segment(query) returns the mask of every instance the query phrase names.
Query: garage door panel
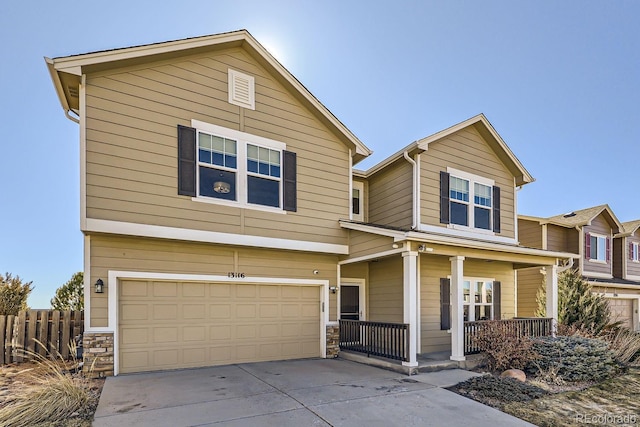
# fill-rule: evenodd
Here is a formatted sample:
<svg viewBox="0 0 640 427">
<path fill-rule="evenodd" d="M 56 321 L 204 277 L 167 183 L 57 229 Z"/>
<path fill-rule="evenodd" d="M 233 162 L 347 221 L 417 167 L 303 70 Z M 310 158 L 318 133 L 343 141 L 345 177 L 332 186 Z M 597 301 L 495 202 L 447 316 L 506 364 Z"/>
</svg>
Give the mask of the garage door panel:
<svg viewBox="0 0 640 427">
<path fill-rule="evenodd" d="M 205 297 L 205 284 L 201 283 L 184 283 L 182 286 L 182 296 L 187 297 Z"/>
<path fill-rule="evenodd" d="M 198 320 L 206 320 L 206 306 L 203 304 L 185 304 L 181 307 L 183 307 L 183 318 L 193 320 L 197 319 Z"/>
<path fill-rule="evenodd" d="M 120 335 L 120 339 L 123 344 L 133 344 L 131 345 L 140 344 L 147 344 L 148 340 L 149 332 L 147 328 L 123 328 Z"/>
<path fill-rule="evenodd" d="M 119 292 L 119 319 L 120 369 L 121 373 L 166 369 L 320 356 L 320 292 L 317 286 L 254 284 L 226 284 L 195 282 L 168 282 L 129 280 L 120 283 Z"/>
<path fill-rule="evenodd" d="M 155 366 L 161 367 L 170 367 L 178 365 L 179 357 L 179 349 L 168 349 L 166 350 L 157 350 L 153 351 L 153 361 Z"/>
<path fill-rule="evenodd" d="M 144 297 L 148 295 L 147 288 L 147 282 L 135 281 L 122 281 L 120 285 L 120 292 L 122 296 L 140 296 Z"/>
<path fill-rule="evenodd" d="M 153 320 L 178 320 L 178 309 L 177 305 L 173 304 L 156 304 L 152 306 L 153 308 Z"/>
<path fill-rule="evenodd" d="M 130 321 L 147 320 L 149 316 L 148 312 L 148 308 L 146 304 L 121 304 L 120 317 L 122 321 Z"/>
<path fill-rule="evenodd" d="M 153 294 L 156 297 L 177 297 L 177 283 L 163 282 L 155 282 L 152 284 Z"/>
<path fill-rule="evenodd" d="M 190 326 L 183 328 L 183 337 L 184 341 L 188 342 L 193 341 L 204 341 L 206 336 L 206 326 Z"/>
<path fill-rule="evenodd" d="M 154 339 L 153 340 L 154 344 L 165 343 L 178 342 L 178 327 L 157 327 L 153 329 L 153 335 Z"/>
<path fill-rule="evenodd" d="M 236 291 L 236 297 L 239 298 L 244 298 L 255 299 L 257 295 L 256 286 L 257 285 L 248 285 L 244 284 L 242 285 L 238 285 L 235 287 Z"/>
<path fill-rule="evenodd" d="M 232 309 L 230 305 L 226 304 L 214 304 L 210 306 L 210 317 L 213 319 L 231 319 L 232 315 Z"/>
</svg>

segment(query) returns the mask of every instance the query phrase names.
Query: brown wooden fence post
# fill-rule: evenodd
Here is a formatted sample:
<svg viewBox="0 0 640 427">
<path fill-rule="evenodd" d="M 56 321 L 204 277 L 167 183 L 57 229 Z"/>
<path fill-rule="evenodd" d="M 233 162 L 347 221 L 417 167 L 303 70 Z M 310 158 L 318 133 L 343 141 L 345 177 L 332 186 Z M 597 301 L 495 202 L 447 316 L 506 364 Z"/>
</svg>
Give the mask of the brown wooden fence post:
<svg viewBox="0 0 640 427">
<path fill-rule="evenodd" d="M 50 310 L 43 310 L 39 312 L 40 316 L 39 331 L 37 338 L 39 343 L 36 345 L 38 354 L 42 356 L 46 356 L 47 352 L 49 335 L 48 336 L 49 328 L 49 318 Z"/>
<path fill-rule="evenodd" d="M 69 346 L 71 330 L 72 329 L 71 322 L 71 310 L 67 310 L 62 313 L 63 320 L 62 329 L 62 336 L 61 340 L 59 344 L 59 351 L 62 357 L 65 361 L 69 356 Z"/>
</svg>

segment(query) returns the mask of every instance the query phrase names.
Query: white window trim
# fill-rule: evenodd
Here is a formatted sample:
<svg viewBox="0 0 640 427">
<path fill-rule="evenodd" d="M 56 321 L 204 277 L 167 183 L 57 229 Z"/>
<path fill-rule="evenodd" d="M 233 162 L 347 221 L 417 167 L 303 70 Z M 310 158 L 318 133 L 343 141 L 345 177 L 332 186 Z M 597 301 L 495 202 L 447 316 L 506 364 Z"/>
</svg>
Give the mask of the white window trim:
<svg viewBox="0 0 640 427">
<path fill-rule="evenodd" d="M 475 317 L 475 306 L 491 306 L 491 320 L 495 319 L 494 300 L 495 302 L 494 293 L 494 288 L 495 278 L 466 277 L 463 277 L 463 282 L 469 281 L 470 285 L 470 302 L 465 304 L 463 295 L 463 302 L 462 307 L 469 306 L 469 314 L 473 313 Z M 475 292 L 472 284 L 479 281 L 484 282 L 492 282 L 492 303 L 475 303 Z M 477 321 L 476 319 L 472 321 Z"/>
<path fill-rule="evenodd" d="M 495 185 L 495 181 L 487 178 L 449 167 L 447 167 L 447 173 L 452 177 L 463 179 L 469 182 L 469 202 L 452 200 L 449 193 L 449 202 L 465 204 L 468 206 L 468 223 L 471 224 L 467 226 L 456 224 L 448 224 L 448 228 L 459 230 L 466 230 L 481 234 L 489 235 L 493 235 L 497 234 L 493 230 L 493 213 L 494 209 L 493 202 L 493 186 Z M 492 188 L 491 201 L 492 206 L 488 208 L 490 212 L 489 217 L 490 225 L 490 229 L 476 228 L 475 225 L 475 209 L 476 205 L 474 200 L 475 192 L 475 183 L 481 184 Z M 480 207 L 487 209 L 487 207 L 477 205 Z"/>
<path fill-rule="evenodd" d="M 190 124 L 198 132 L 203 132 L 237 141 L 237 166 L 235 170 L 237 182 L 237 200 L 235 201 L 220 199 L 199 195 L 200 179 L 198 152 L 196 151 L 196 162 L 197 167 L 196 176 L 196 182 L 197 196 L 192 198 L 193 201 L 262 211 L 283 214 L 287 213 L 283 208 L 283 153 L 286 149 L 286 144 L 282 142 L 232 129 L 192 119 Z M 255 145 L 280 151 L 281 155 L 281 176 L 279 180 L 279 208 L 249 203 L 248 200 L 247 180 L 248 176 L 259 176 L 259 174 L 253 174 L 247 171 L 247 144 Z M 198 149 L 198 140 L 196 140 L 196 150 Z M 221 168 L 227 171 L 228 168 Z"/>
<path fill-rule="evenodd" d="M 357 221 L 364 222 L 364 183 L 359 181 L 353 181 L 352 187 L 352 193 L 354 189 L 355 190 L 359 190 L 360 197 L 359 200 L 359 214 L 353 213 L 353 205 L 352 208 L 352 220 Z M 353 196 L 350 198 L 353 199 Z"/>
<path fill-rule="evenodd" d="M 591 258 L 591 257 L 593 253 L 593 247 L 594 246 L 590 245 L 590 252 L 588 261 L 592 263 L 601 264 L 608 264 L 607 260 L 606 247 L 606 243 L 610 236 L 605 235 L 596 233 L 589 233 L 589 240 L 592 237 L 600 238 L 604 239 L 605 243 L 605 248 L 604 250 L 605 256 L 604 260 L 597 259 Z M 597 256 L 597 252 L 596 250 L 596 254 Z"/>
<path fill-rule="evenodd" d="M 632 254 L 632 258 L 631 261 L 635 263 L 640 263 L 640 243 L 636 242 L 632 242 L 632 247 L 634 248 Z M 634 253 L 635 255 L 635 257 L 633 257 Z"/>
</svg>

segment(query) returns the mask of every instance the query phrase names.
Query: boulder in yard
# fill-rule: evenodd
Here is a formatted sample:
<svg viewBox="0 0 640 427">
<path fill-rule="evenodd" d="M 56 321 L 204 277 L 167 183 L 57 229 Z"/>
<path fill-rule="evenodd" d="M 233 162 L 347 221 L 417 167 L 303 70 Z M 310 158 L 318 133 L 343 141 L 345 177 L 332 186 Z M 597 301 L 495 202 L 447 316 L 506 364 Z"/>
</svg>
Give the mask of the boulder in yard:
<svg viewBox="0 0 640 427">
<path fill-rule="evenodd" d="M 518 369 L 509 369 L 505 371 L 500 375 L 500 378 L 513 378 L 519 380 L 517 381 L 525 382 L 526 380 L 526 375 L 522 370 Z"/>
</svg>

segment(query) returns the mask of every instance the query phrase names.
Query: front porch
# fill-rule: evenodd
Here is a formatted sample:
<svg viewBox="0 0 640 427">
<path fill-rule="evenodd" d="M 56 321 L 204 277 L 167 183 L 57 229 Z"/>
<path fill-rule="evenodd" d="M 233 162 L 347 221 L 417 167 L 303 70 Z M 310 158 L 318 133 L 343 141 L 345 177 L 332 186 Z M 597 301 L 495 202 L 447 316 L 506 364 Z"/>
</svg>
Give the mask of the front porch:
<svg viewBox="0 0 640 427">
<path fill-rule="evenodd" d="M 449 351 L 440 351 L 415 355 L 415 364 L 411 365 L 407 364 L 411 359 L 411 354 L 409 349 L 410 337 L 409 333 L 410 325 L 401 323 L 379 322 L 352 320 L 339 320 L 339 337 L 340 357 L 368 364 L 380 366 L 410 374 L 416 373 L 458 368 L 468 369 L 477 365 L 478 358 L 472 356 L 479 353 L 473 338 L 485 326 L 497 327 L 517 336 L 527 336 L 532 337 L 553 335 L 553 318 L 527 318 L 495 321 L 490 323 L 486 321 L 476 321 L 464 322 L 464 358 L 455 361 Z"/>
</svg>

